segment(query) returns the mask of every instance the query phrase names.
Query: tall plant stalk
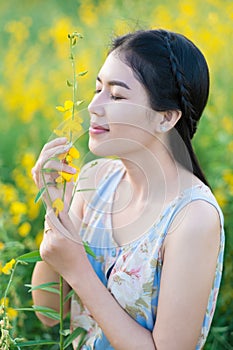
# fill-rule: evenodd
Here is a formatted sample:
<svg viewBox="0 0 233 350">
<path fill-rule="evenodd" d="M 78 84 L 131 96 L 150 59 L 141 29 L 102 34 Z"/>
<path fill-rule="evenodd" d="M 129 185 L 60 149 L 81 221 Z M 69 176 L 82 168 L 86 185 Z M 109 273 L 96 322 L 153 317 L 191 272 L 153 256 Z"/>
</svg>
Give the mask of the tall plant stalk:
<svg viewBox="0 0 233 350">
<path fill-rule="evenodd" d="M 84 37 L 79 33 L 75 32 L 71 34 L 68 34 L 68 38 L 70 42 L 69 49 L 70 47 L 70 58 L 71 62 L 73 79 L 72 82 L 71 82 L 67 80 L 67 85 L 72 87 L 72 103 L 73 101 L 72 110 L 72 114 L 71 118 L 73 122 L 75 115 L 76 98 L 77 84 L 76 64 L 75 61 L 75 57 L 74 48 L 77 42 L 77 39 L 81 39 Z M 63 327 L 64 311 L 64 307 L 63 286 L 63 278 L 64 277 L 60 276 L 59 288 L 60 294 L 60 350 L 64 350 L 64 331 Z M 64 201 L 66 186 L 66 179 L 64 182 L 63 193 L 63 198 L 62 198 Z M 70 133 L 69 140 L 72 144 L 72 130 L 70 130 Z"/>
</svg>

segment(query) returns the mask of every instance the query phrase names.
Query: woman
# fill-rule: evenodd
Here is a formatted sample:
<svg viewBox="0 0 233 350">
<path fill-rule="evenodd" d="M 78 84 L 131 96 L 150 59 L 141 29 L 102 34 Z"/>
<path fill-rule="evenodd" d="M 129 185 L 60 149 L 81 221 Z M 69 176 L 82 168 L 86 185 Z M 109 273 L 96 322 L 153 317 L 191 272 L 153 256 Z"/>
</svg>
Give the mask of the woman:
<svg viewBox="0 0 233 350">
<path fill-rule="evenodd" d="M 111 349 L 120 350 L 141 349 L 174 350 L 201 349 L 205 343 L 214 312 L 221 277 L 224 241 L 223 216 L 196 159 L 191 143 L 197 125 L 207 101 L 209 88 L 209 77 L 207 64 L 202 54 L 196 46 L 182 35 L 162 30 L 147 30 L 125 35 L 116 39 L 108 56 L 97 77 L 95 96 L 89 106 L 90 119 L 89 140 L 89 149 L 99 157 L 117 156 L 117 159 L 99 159 L 96 166 L 89 164 L 84 167 L 80 177 L 79 189 L 96 188 L 89 192 L 76 192 L 70 212 L 66 207 L 57 217 L 48 205 L 45 221 L 45 233 L 40 249 L 43 262 L 37 263 L 31 280 L 34 285 L 59 280 L 59 273 L 65 280 L 64 291 L 66 295 L 72 287 L 76 294 L 70 303 L 65 305 L 65 313 L 71 311 L 71 328 L 82 327 L 88 331 L 83 349 Z M 45 145 L 33 170 L 33 178 L 40 189 L 41 163 L 57 171 L 74 173 L 76 169 L 50 159 L 53 155 L 67 152 L 70 146 L 65 138 L 59 138 Z M 59 303 L 53 294 L 38 290 L 33 292 L 34 303 L 59 310 Z M 54 180 L 54 172 L 47 175 L 52 198 L 59 197 L 60 191 L 50 183 Z M 96 257 L 87 256 L 81 240 L 88 242 Z M 53 325 L 54 321 L 39 314 L 39 318 L 47 325 Z M 72 344 L 77 347 L 78 339 Z"/>
</svg>

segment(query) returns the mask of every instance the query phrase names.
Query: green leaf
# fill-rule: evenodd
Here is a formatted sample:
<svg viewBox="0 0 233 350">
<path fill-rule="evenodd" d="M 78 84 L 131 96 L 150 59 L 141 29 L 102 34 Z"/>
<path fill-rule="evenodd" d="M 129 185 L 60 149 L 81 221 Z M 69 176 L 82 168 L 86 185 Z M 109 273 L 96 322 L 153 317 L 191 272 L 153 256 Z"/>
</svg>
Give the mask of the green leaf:
<svg viewBox="0 0 233 350">
<path fill-rule="evenodd" d="M 96 190 L 96 188 L 88 188 L 84 189 L 80 189 L 76 190 L 76 192 L 80 192 L 91 191 Z"/>
<path fill-rule="evenodd" d="M 66 84 L 67 82 L 67 86 L 72 87 L 73 85 L 73 83 L 68 80 L 67 80 Z"/>
<path fill-rule="evenodd" d="M 32 263 L 40 261 L 42 261 L 41 256 L 40 258 L 40 254 L 38 250 L 34 251 L 33 251 L 22 255 L 16 258 L 17 261 Z"/>
<path fill-rule="evenodd" d="M 83 76 L 87 74 L 88 72 L 88 70 L 78 73 L 78 76 Z"/>
<path fill-rule="evenodd" d="M 65 349 L 80 335 L 86 334 L 87 332 L 86 330 L 80 327 L 79 327 L 75 329 L 64 342 L 64 349 Z"/>
<path fill-rule="evenodd" d="M 14 310 L 21 311 L 39 312 L 41 313 L 45 316 L 52 319 L 60 321 L 60 314 L 56 311 L 53 309 L 46 307 L 39 306 L 33 305 L 32 308 L 17 308 Z"/>
<path fill-rule="evenodd" d="M 81 101 L 77 101 L 76 104 L 77 107 L 81 105 L 84 101 L 85 100 L 79 100 Z"/>
<path fill-rule="evenodd" d="M 44 312 L 48 312 L 53 313 L 59 315 L 59 313 L 55 310 L 51 308 L 42 306 L 33 305 L 32 307 L 35 311 L 43 313 Z"/>
<path fill-rule="evenodd" d="M 50 292 L 55 293 L 59 295 L 60 295 L 60 291 L 58 289 L 50 287 L 52 286 L 59 285 L 59 283 L 55 282 L 48 282 L 50 283 L 46 283 L 35 286 L 33 286 L 30 284 L 25 284 L 25 286 L 31 288 L 27 291 L 29 292 L 40 289 L 40 290 L 44 290 Z"/>
<path fill-rule="evenodd" d="M 83 39 L 83 35 L 81 33 L 75 32 L 71 34 L 73 35 L 71 36 L 76 37 L 80 39 Z"/>
<path fill-rule="evenodd" d="M 92 162 L 90 167 L 92 168 L 93 167 L 97 165 L 98 163 L 98 161 L 94 161 L 96 162 Z"/>
<path fill-rule="evenodd" d="M 74 290 L 71 290 L 66 296 L 64 300 L 64 302 L 66 302 L 75 294 Z"/>
<path fill-rule="evenodd" d="M 40 189 L 35 198 L 34 201 L 36 203 L 40 200 L 42 196 L 46 189 L 45 187 L 44 187 Z"/>
<path fill-rule="evenodd" d="M 84 344 L 85 340 L 86 340 L 86 336 L 87 332 L 84 333 L 84 331 L 82 335 L 80 335 L 80 337 L 79 342 L 76 350 L 80 350 Z"/>
<path fill-rule="evenodd" d="M 50 168 L 42 168 L 41 171 L 45 173 L 52 173 L 57 172 L 57 170 Z"/>
<path fill-rule="evenodd" d="M 66 337 L 69 335 L 70 335 L 71 332 L 70 329 L 64 329 L 66 330 L 61 330 L 60 329 L 59 334 L 61 334 Z"/>
<path fill-rule="evenodd" d="M 83 243 L 86 253 L 95 258 L 96 260 L 96 255 L 95 254 L 90 247 L 88 242 L 84 242 L 83 240 Z"/>
<path fill-rule="evenodd" d="M 59 344 L 59 342 L 51 340 L 33 340 L 29 341 L 21 342 L 16 341 L 14 347 L 18 346 L 21 347 L 26 347 L 40 345 L 50 345 Z"/>
</svg>

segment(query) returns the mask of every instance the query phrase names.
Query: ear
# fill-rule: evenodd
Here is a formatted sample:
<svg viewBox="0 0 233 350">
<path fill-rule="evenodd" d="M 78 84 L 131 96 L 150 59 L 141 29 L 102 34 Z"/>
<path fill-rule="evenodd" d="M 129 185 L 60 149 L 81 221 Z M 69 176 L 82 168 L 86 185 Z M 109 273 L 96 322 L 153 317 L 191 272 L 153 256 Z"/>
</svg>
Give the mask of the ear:
<svg viewBox="0 0 233 350">
<path fill-rule="evenodd" d="M 168 131 L 172 129 L 181 117 L 182 113 L 180 110 L 167 110 L 169 111 L 160 112 L 161 116 L 161 119 L 159 125 L 160 130 L 157 130 L 163 133 Z"/>
</svg>

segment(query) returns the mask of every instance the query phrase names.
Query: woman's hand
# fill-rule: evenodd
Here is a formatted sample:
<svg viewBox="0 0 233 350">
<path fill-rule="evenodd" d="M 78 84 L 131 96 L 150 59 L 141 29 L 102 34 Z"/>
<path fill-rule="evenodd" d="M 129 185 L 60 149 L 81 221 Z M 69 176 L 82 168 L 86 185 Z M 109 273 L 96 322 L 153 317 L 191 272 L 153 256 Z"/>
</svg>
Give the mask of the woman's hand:
<svg viewBox="0 0 233 350">
<path fill-rule="evenodd" d="M 48 209 L 45 218 L 45 232 L 40 248 L 40 254 L 43 260 L 55 271 L 64 277 L 64 278 L 68 283 L 72 283 L 72 281 L 77 280 L 78 275 L 81 281 L 82 269 L 88 261 L 85 250 L 80 237 L 75 227 L 68 214 L 64 212 L 59 213 L 59 219 L 52 209 Z"/>
<path fill-rule="evenodd" d="M 57 186 L 56 180 L 59 176 L 59 172 L 63 172 L 74 175 L 76 173 L 76 169 L 70 166 L 62 159 L 62 155 L 66 156 L 65 155 L 69 151 L 73 144 L 67 143 L 67 138 L 58 138 L 49 142 L 44 146 L 34 167 L 32 170 L 33 179 L 39 190 L 44 188 L 48 189 L 43 193 L 43 198 L 47 206 L 51 206 L 55 199 L 59 198 L 63 198 L 64 206 L 64 210 L 68 211 L 70 201 L 72 194 L 73 187 L 74 185 L 72 181 L 67 182 L 66 187 L 64 192 L 63 186 Z"/>
</svg>

